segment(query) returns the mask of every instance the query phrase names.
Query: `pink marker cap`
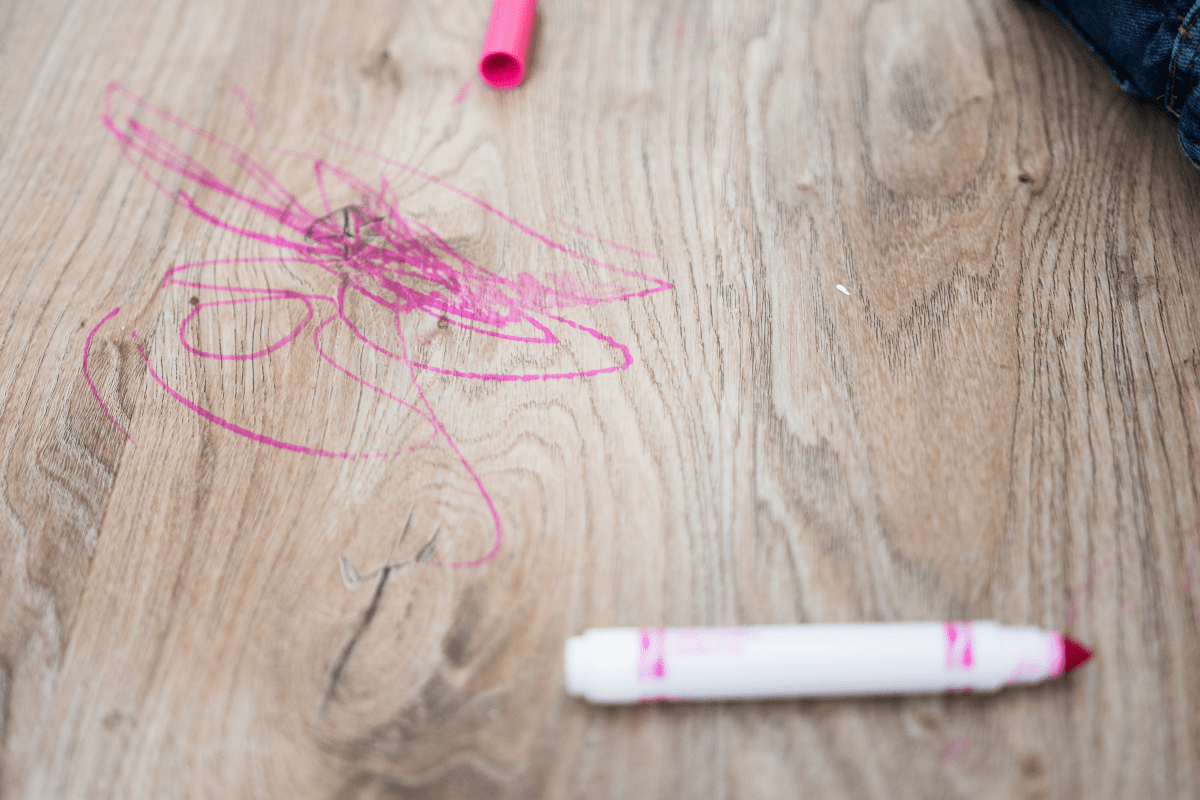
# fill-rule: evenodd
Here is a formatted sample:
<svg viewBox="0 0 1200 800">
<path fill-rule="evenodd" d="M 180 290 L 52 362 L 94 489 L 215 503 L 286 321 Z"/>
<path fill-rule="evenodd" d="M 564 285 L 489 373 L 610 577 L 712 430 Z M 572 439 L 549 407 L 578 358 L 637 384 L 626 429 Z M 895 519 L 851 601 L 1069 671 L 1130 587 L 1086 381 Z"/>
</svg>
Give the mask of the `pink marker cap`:
<svg viewBox="0 0 1200 800">
<path fill-rule="evenodd" d="M 496 89 L 506 90 L 517 87 L 524 80 L 526 55 L 536 15 L 536 0 L 496 0 L 484 41 L 479 66 L 479 72 L 484 81 Z"/>
</svg>

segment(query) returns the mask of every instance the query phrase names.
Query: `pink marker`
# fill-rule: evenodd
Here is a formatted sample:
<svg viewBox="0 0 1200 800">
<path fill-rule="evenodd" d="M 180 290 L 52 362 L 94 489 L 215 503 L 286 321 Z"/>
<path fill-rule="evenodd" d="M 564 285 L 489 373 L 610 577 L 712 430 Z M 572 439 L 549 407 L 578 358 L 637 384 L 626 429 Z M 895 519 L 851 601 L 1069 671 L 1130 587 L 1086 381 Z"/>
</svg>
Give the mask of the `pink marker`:
<svg viewBox="0 0 1200 800">
<path fill-rule="evenodd" d="M 596 703 L 611 703 L 924 693 L 973 690 L 993 691 L 1004 685 L 1034 683 L 1068 673 L 1092 657 L 1088 649 L 1059 633 L 1031 627 L 1009 627 L 988 621 L 981 622 L 797 625 L 714 628 L 593 629 L 565 643 L 565 670 L 568 693 Z"/>
<path fill-rule="evenodd" d="M 524 80 L 526 55 L 536 15 L 536 0 L 496 0 L 483 44 L 479 67 L 479 72 L 484 81 L 494 88 L 504 90 L 515 88 Z"/>
</svg>

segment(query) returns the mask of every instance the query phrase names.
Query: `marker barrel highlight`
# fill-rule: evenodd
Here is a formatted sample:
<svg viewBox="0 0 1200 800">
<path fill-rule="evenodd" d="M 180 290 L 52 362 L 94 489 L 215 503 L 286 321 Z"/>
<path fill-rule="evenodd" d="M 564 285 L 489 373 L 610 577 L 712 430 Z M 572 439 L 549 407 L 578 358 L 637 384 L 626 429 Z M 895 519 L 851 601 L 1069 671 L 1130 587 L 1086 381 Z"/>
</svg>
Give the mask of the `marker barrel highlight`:
<svg viewBox="0 0 1200 800">
<path fill-rule="evenodd" d="M 1030 627 L 1008 627 L 986 622 L 800 625 L 717 628 L 591 629 L 581 636 L 568 639 L 565 650 L 567 691 L 595 703 L 629 703 L 671 700 L 707 700 L 818 696 L 929 693 L 957 690 L 993 691 L 1007 684 L 1036 682 L 1064 674 L 1070 646 L 1087 655 L 1074 654 L 1071 669 L 1091 653 L 1058 633 Z"/>
<path fill-rule="evenodd" d="M 526 56 L 536 17 L 536 0 L 496 0 L 485 37 L 478 69 L 482 79 L 494 88 L 504 90 L 515 88 L 521 84 L 525 75 Z"/>
</svg>

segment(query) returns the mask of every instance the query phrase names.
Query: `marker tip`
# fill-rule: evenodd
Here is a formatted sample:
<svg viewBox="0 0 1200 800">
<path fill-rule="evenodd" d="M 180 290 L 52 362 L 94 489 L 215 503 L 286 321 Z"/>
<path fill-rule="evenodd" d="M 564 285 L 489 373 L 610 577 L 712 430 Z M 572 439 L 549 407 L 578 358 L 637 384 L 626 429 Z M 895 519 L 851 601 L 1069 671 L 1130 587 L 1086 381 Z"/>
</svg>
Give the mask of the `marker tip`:
<svg viewBox="0 0 1200 800">
<path fill-rule="evenodd" d="M 1063 636 L 1065 667 L 1064 674 L 1069 673 L 1089 660 L 1092 656 L 1092 651 L 1069 637 Z"/>
</svg>

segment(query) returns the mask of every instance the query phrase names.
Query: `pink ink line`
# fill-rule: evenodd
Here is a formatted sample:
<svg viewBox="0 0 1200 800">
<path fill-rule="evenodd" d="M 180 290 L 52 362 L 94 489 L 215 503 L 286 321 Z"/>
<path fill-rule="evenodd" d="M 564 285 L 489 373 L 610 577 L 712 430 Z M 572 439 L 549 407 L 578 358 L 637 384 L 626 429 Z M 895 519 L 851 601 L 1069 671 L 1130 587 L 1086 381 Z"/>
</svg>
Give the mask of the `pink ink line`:
<svg viewBox="0 0 1200 800">
<path fill-rule="evenodd" d="M 235 299 L 198 304 L 183 320 L 179 330 L 181 343 L 185 349 L 195 355 L 218 360 L 251 360 L 267 355 L 280 349 L 294 340 L 313 318 L 315 312 L 309 298 L 294 292 L 280 291 L 273 291 L 268 295 L 268 299 L 297 299 L 305 303 L 308 312 L 306 318 L 288 334 L 283 338 L 264 349 L 247 354 L 224 354 L 207 352 L 194 347 L 187 342 L 186 331 L 189 325 L 202 309 L 207 308 L 256 302 L 259 298 L 255 297 Z"/>
<path fill-rule="evenodd" d="M 473 480 L 492 517 L 495 533 L 492 547 L 488 553 L 479 558 L 467 561 L 452 562 L 445 566 L 456 569 L 479 566 L 493 559 L 499 551 L 503 541 L 503 526 L 494 502 L 477 473 L 437 417 L 422 388 L 416 377 L 416 367 L 408 357 L 406 341 L 396 316 L 394 324 L 394 330 L 401 343 L 401 357 L 408 365 L 411 380 L 427 411 L 429 421 L 443 437 L 448 445 L 458 458 L 464 469 Z M 339 315 L 344 323 L 351 324 L 345 315 L 343 305 L 339 302 Z M 441 566 L 443 562 L 435 561 L 426 561 L 429 566 Z M 344 301 L 344 285 L 339 292 L 339 301 Z"/>
<path fill-rule="evenodd" d="M 146 103 L 130 94 L 114 80 L 106 90 L 106 111 L 101 121 L 122 146 L 127 159 L 149 181 L 178 204 L 218 228 L 239 234 L 251 240 L 286 248 L 300 250 L 301 246 L 280 237 L 269 237 L 222 222 L 199 207 L 193 196 L 181 189 L 173 192 L 151 175 L 145 167 L 131 157 L 131 150 L 204 187 L 236 199 L 284 224 L 288 224 L 293 216 L 292 208 L 299 205 L 297 200 L 265 171 L 252 164 L 246 156 L 232 144 Z M 125 133 L 118 129 L 112 115 L 112 97 L 116 92 L 132 100 L 139 106 L 166 121 L 229 150 L 235 163 L 253 179 L 265 193 L 289 200 L 283 210 L 254 199 L 224 183 L 189 155 L 159 137 L 151 130 L 130 116 L 126 121 L 131 133 Z M 315 218 L 311 213 L 300 207 L 305 218 Z"/>
<path fill-rule="evenodd" d="M 471 88 L 471 84 L 469 81 L 463 85 L 452 102 L 452 105 L 457 105 L 465 100 L 469 93 Z"/>
<path fill-rule="evenodd" d="M 428 414 L 422 412 L 413 405 L 402 399 L 391 394 L 356 375 L 332 359 L 319 344 L 319 335 L 326 325 L 334 320 L 338 320 L 345 324 L 349 324 L 357 335 L 357 329 L 350 323 L 344 312 L 344 286 L 339 288 L 337 312 L 324 320 L 313 330 L 313 340 L 314 346 L 320 355 L 336 369 L 359 383 L 425 418 L 436 427 L 436 419 L 431 417 L 432 411 Z M 364 339 L 370 344 L 374 343 Z"/>
<path fill-rule="evenodd" d="M 440 422 L 436 417 L 420 384 L 416 379 L 414 365 L 409 361 L 410 376 L 422 401 L 429 413 L 432 424 L 441 432 L 447 443 L 459 459 L 460 463 L 473 480 L 492 517 L 495 534 L 492 549 L 480 558 L 468 561 L 452 562 L 447 566 L 455 569 L 479 566 L 490 561 L 499 553 L 503 540 L 503 526 L 493 499 L 487 491 L 480 477 Z M 397 323 L 396 333 L 400 337 L 404 356 L 407 361 L 407 349 L 404 343 L 403 335 Z M 429 561 L 430 566 L 439 566 L 441 562 Z"/>
<path fill-rule="evenodd" d="M 215 266 L 242 263 L 279 263 L 281 259 L 273 257 L 258 257 L 256 258 L 235 258 L 215 259 L 184 264 L 169 268 L 164 275 L 160 288 L 165 288 L 172 284 L 218 291 L 228 290 L 232 288 L 226 285 L 208 285 L 175 280 L 172 276 L 177 273 L 203 266 Z M 240 291 L 250 291 L 268 293 L 274 290 L 267 288 L 243 287 Z"/>
<path fill-rule="evenodd" d="M 152 377 L 168 395 L 203 418 L 258 443 L 265 444 L 284 450 L 309 455 L 346 459 L 350 460 L 384 458 L 400 455 L 404 451 L 377 453 L 356 454 L 345 452 L 337 453 L 285 442 L 266 435 L 254 432 L 233 423 L 197 405 L 169 386 L 150 365 L 149 359 L 140 343 L 134 343 L 145 362 Z"/>
<path fill-rule="evenodd" d="M 232 91 L 242 103 L 253 129 L 257 134 L 259 131 L 259 124 L 256 110 L 254 105 L 242 87 L 235 85 Z"/>
<path fill-rule="evenodd" d="M 138 446 L 136 441 L 126 429 L 119 423 L 101 398 L 90 375 L 88 367 L 88 359 L 93 338 L 96 333 L 105 323 L 119 313 L 120 308 L 116 307 L 104 317 L 89 333 L 86 340 L 82 363 L 83 370 L 86 381 L 102 411 L 116 428 L 126 435 L 127 439 Z"/>
<path fill-rule="evenodd" d="M 554 218 L 556 222 L 570 229 L 576 233 L 586 238 L 595 238 L 601 243 L 620 250 L 626 251 L 639 256 L 657 259 L 661 257 L 657 254 L 643 251 L 602 238 L 595 234 L 587 232 L 559 218 Z"/>
<path fill-rule="evenodd" d="M 287 451 L 308 455 L 339 458 L 350 460 L 384 458 L 402 455 L 404 452 L 356 454 L 346 452 L 338 453 L 291 443 L 252 431 L 229 421 L 192 402 L 167 384 L 153 368 L 141 344 L 134 342 L 150 374 L 163 390 L 175 400 L 207 420 L 253 441 Z M 428 412 L 425 416 L 435 428 L 435 432 L 442 435 L 476 485 L 486 504 L 493 520 L 495 533 L 491 550 L 477 559 L 445 563 L 431 560 L 422 563 L 428 566 L 445 566 L 455 569 L 479 566 L 493 559 L 500 549 L 503 539 L 503 527 L 494 503 L 475 470 L 467 461 L 433 412 L 419 384 L 412 375 L 413 382 Z M 329 359 L 331 364 L 365 385 L 415 411 L 412 405 L 391 395 L 359 378 Z M 322 322 L 314 332 L 314 340 L 322 326 L 336 317 L 332 317 Z M 117 313 L 119 307 L 109 314 L 100 324 Z M 318 351 L 328 359 L 322 348 L 318 346 Z M 397 328 L 397 334 L 403 338 L 402 333 Z M 136 340 L 136 331 L 132 335 Z M 413 368 L 410 363 L 410 375 Z"/>
</svg>

